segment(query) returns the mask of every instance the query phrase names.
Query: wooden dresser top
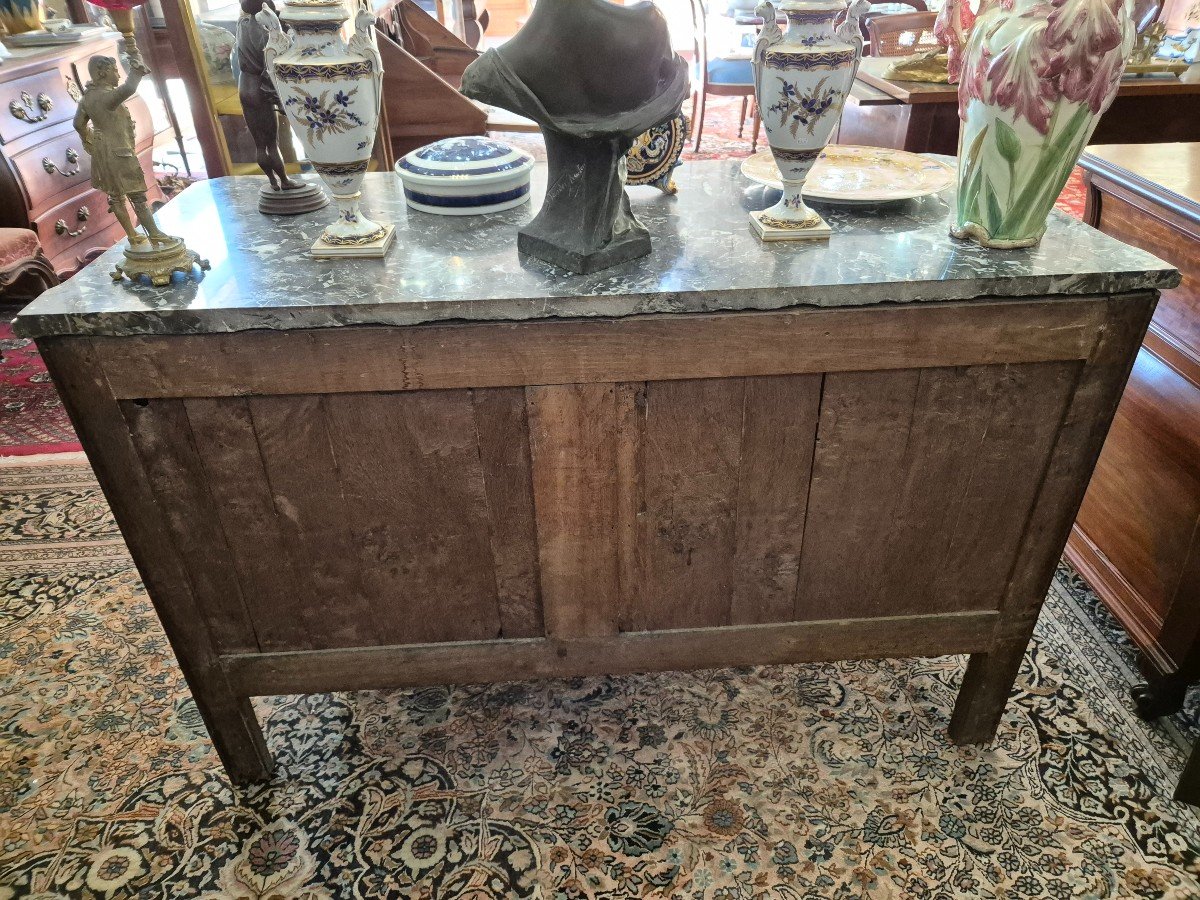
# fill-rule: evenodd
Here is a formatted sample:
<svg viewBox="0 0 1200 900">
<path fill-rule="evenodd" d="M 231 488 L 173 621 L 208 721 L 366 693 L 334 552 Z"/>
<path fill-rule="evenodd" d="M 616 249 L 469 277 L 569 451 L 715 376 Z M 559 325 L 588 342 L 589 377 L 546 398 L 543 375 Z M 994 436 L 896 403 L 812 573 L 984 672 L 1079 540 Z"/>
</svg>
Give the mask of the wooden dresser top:
<svg viewBox="0 0 1200 900">
<path fill-rule="evenodd" d="M 1098 145 L 1089 147 L 1079 163 L 1086 169 L 1102 175 L 1134 191 L 1171 207 L 1194 221 L 1200 222 L 1200 143 L 1168 143 L 1164 144 L 1116 145 Z"/>
</svg>

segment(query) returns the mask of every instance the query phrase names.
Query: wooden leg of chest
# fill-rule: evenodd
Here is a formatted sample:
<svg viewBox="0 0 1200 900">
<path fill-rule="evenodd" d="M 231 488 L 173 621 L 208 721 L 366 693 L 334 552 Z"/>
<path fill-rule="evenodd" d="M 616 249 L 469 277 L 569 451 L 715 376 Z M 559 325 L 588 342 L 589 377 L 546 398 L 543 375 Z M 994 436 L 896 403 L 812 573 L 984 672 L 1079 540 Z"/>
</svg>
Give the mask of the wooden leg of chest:
<svg viewBox="0 0 1200 900">
<path fill-rule="evenodd" d="M 127 428 L 100 366 L 86 341 L 66 339 L 38 342 L 40 350 L 60 392 L 74 426 L 88 448 L 90 462 L 119 523 L 130 550 L 221 761 L 233 783 L 250 783 L 268 778 L 274 766 L 248 696 L 235 693 L 220 662 L 211 637 L 194 603 L 191 585 L 176 552 L 161 508 L 156 504 Z"/>
<path fill-rule="evenodd" d="M 958 744 L 987 743 L 994 737 L 1047 591 L 1051 585 L 1060 549 L 1064 546 L 1082 499 L 1153 309 L 1153 302 L 1124 299 L 1109 302 L 1109 318 L 1080 376 L 1075 393 L 1067 409 L 1006 592 L 994 647 L 986 653 L 972 653 L 950 724 L 950 738 Z"/>
</svg>

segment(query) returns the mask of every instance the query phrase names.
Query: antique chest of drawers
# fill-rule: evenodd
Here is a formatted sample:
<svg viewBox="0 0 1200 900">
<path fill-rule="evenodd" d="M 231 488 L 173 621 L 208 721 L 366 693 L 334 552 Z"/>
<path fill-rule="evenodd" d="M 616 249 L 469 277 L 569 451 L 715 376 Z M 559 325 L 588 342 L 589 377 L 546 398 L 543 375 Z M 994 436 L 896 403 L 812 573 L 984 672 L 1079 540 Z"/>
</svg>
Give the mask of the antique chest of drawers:
<svg viewBox="0 0 1200 900">
<path fill-rule="evenodd" d="M 118 39 L 114 37 L 81 41 L 78 45 L 19 51 L 0 68 L 0 227 L 28 227 L 36 231 L 47 256 L 59 275 L 67 276 L 122 237 L 121 227 L 109 210 L 106 196 L 91 187 L 90 160 L 72 126 L 78 97 L 87 80 L 87 60 L 94 55 L 118 56 Z M 128 102 L 138 137 L 138 155 L 147 179 L 152 204 L 163 199 L 152 173 L 153 126 L 146 102 L 136 96 Z"/>
</svg>

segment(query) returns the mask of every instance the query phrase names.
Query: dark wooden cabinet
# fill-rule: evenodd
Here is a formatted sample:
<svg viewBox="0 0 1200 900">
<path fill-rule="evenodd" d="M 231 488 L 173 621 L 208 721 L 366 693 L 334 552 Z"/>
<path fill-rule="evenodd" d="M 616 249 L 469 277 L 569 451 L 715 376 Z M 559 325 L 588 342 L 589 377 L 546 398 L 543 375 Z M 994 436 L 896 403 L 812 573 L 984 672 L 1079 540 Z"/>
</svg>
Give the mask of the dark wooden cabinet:
<svg viewBox="0 0 1200 900">
<path fill-rule="evenodd" d="M 23 227 L 35 230 L 49 260 L 61 277 L 72 274 L 101 250 L 108 249 L 124 235 L 120 225 L 109 210 L 106 196 L 92 189 L 90 160 L 71 124 L 82 87 L 87 83 L 87 60 L 94 55 L 118 56 L 117 39 L 99 38 L 66 47 L 55 47 L 33 52 L 19 51 L 0 68 L 0 227 Z M 139 96 L 128 101 L 139 141 L 138 151 L 152 203 L 164 199 L 153 177 L 152 156 L 154 135 L 149 108 Z"/>
<path fill-rule="evenodd" d="M 1188 684 L 1200 679 L 1200 144 L 1092 146 L 1081 161 L 1088 190 L 1087 220 L 1097 228 L 1125 242 L 1147 250 L 1178 267 L 1184 275 L 1179 288 L 1164 290 L 1122 399 L 1068 544 L 1067 556 L 1131 635 L 1141 652 L 1147 684 L 1134 690 L 1140 713 L 1149 718 L 1179 710 Z"/>
</svg>

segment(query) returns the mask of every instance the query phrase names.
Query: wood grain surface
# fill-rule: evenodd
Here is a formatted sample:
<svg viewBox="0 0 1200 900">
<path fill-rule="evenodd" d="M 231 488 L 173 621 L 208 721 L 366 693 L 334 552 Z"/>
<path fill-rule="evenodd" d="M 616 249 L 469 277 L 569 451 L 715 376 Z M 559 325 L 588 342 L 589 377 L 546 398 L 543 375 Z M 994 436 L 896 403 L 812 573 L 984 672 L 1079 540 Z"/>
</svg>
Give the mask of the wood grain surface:
<svg viewBox="0 0 1200 900">
<path fill-rule="evenodd" d="M 248 695 L 908 654 L 972 653 L 951 734 L 959 741 L 990 740 L 1155 299 L 1145 293 L 1115 297 L 508 324 L 362 328 L 170 338 L 49 339 L 45 348 L 151 591 L 231 774 L 242 781 L 261 774 L 268 761 L 246 717 Z"/>
</svg>

